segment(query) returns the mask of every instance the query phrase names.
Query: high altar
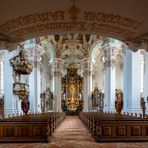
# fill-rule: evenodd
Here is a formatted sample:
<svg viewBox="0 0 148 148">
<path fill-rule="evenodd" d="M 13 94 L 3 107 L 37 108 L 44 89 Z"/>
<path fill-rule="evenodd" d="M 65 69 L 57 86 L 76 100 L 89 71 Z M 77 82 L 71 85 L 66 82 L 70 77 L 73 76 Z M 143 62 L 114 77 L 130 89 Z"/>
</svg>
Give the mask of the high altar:
<svg viewBox="0 0 148 148">
<path fill-rule="evenodd" d="M 79 75 L 77 73 L 77 69 L 75 68 L 69 68 L 68 67 L 67 72 L 68 70 L 67 75 L 65 75 L 62 79 L 62 108 L 65 111 L 81 111 L 83 107 L 83 96 L 82 92 L 83 82 L 83 78 Z"/>
</svg>

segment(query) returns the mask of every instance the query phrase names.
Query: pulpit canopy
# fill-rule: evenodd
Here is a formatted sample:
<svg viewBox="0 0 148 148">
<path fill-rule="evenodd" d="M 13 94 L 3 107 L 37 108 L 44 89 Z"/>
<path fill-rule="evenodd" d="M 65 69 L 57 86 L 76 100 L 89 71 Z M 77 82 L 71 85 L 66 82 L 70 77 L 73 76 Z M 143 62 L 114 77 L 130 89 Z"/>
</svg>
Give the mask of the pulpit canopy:
<svg viewBox="0 0 148 148">
<path fill-rule="evenodd" d="M 33 66 L 31 62 L 28 62 L 30 61 L 26 59 L 22 50 L 21 50 L 18 55 L 10 59 L 10 63 L 16 73 L 21 74 L 27 75 L 31 73 L 33 68 Z"/>
</svg>

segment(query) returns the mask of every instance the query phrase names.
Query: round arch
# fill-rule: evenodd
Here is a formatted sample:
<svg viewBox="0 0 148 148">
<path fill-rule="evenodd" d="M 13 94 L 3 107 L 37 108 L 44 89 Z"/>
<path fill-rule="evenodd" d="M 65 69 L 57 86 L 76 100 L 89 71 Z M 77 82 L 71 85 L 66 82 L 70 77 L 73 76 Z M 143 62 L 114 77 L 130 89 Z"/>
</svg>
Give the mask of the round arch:
<svg viewBox="0 0 148 148">
<path fill-rule="evenodd" d="M 11 3 L 6 0 L 3 3 L 1 10 L 3 12 L 10 12 L 8 13 L 4 13 L 0 18 L 0 46 L 7 49 L 11 50 L 10 47 L 14 46 L 19 42 L 24 41 L 31 38 L 41 36 L 48 34 L 55 34 L 72 33 L 95 34 L 109 36 L 127 43 L 134 52 L 139 48 L 143 48 L 148 50 L 148 32 L 147 28 L 148 24 L 146 20 L 147 20 L 147 2 L 143 2 L 143 3 L 136 1 L 133 2 L 128 0 L 119 3 L 115 0 L 111 2 L 106 1 L 102 0 L 101 2 L 88 0 L 86 3 L 86 1 L 64 0 L 61 6 L 56 4 L 60 2 L 58 0 L 48 1 L 44 3 L 40 0 L 37 1 L 33 0 L 29 3 L 24 0 L 21 1 L 21 5 L 18 0 L 15 0 Z M 123 10 L 124 7 L 131 11 L 130 12 Z M 132 6 L 134 2 L 134 7 Z"/>
</svg>

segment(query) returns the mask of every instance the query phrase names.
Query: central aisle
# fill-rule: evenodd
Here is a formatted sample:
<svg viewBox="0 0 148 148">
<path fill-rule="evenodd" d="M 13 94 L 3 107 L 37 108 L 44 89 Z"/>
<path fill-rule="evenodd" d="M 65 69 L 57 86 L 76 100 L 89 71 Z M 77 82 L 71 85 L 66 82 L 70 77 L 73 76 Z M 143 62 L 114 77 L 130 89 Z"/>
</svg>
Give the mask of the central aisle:
<svg viewBox="0 0 148 148">
<path fill-rule="evenodd" d="M 0 148 L 148 148 L 148 144 L 147 142 L 143 143 L 119 143 L 96 143 L 87 130 L 83 125 L 80 120 L 79 117 L 75 116 L 67 116 L 66 118 L 61 125 L 60 125 L 51 138 L 51 142 L 47 143 L 8 143 L 4 144 L 0 143 Z"/>
<path fill-rule="evenodd" d="M 88 131 L 84 126 L 80 120 L 78 116 L 67 116 L 63 123 L 60 125 L 53 135 L 51 139 L 51 145 L 53 145 L 54 147 L 54 143 L 56 148 L 58 146 L 67 148 L 70 147 L 78 147 L 82 148 L 85 147 L 85 148 L 89 146 L 89 147 L 93 147 L 93 148 L 98 145 L 95 141 L 91 136 L 91 135 Z"/>
</svg>

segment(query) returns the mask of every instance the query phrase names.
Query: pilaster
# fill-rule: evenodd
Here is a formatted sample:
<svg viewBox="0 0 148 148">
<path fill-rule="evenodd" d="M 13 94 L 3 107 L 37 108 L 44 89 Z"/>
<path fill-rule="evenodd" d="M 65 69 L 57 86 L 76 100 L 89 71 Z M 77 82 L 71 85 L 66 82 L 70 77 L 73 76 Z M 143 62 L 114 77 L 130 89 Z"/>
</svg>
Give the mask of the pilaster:
<svg viewBox="0 0 148 148">
<path fill-rule="evenodd" d="M 83 108 L 83 112 L 88 112 L 91 108 L 91 103 L 92 105 L 91 100 L 92 84 L 92 71 L 93 61 L 89 58 L 87 58 L 82 61 L 82 65 L 81 66 L 83 70 L 84 82 L 84 86 L 83 91 L 84 89 L 83 93 L 84 91 L 84 101 Z"/>
<path fill-rule="evenodd" d="M 54 109 L 56 112 L 60 112 L 62 111 L 61 106 L 61 79 L 63 72 L 63 67 L 64 63 L 62 59 L 56 58 L 51 62 L 52 66 L 53 80 L 52 79 L 53 83 L 53 87 L 54 93 L 53 91 L 54 97 Z"/>
<path fill-rule="evenodd" d="M 42 58 L 41 57 L 45 52 L 43 48 L 41 46 L 34 44 L 36 45 L 30 45 L 32 46 L 28 47 L 27 52 L 30 62 L 31 60 L 33 64 L 33 70 L 29 76 L 29 87 L 31 91 L 30 91 L 29 95 L 30 107 L 30 111 L 33 112 L 41 112 L 41 100 L 40 96 L 41 90 L 41 72 L 40 68 Z"/>
<path fill-rule="evenodd" d="M 130 50 L 124 45 L 123 48 L 124 52 L 123 61 L 123 96 L 124 106 L 123 111 L 128 111 L 137 113 L 141 112 L 140 103 L 140 84 L 141 80 L 140 65 L 141 67 L 140 60 L 140 51 L 134 52 L 133 52 Z"/>
<path fill-rule="evenodd" d="M 105 91 L 104 107 L 104 111 L 114 111 L 115 109 L 115 93 L 116 85 L 115 81 L 116 77 L 115 78 L 116 74 L 115 69 L 116 60 L 116 56 L 115 54 L 117 49 L 115 47 L 111 47 L 109 43 L 107 44 L 105 44 L 102 49 L 103 50 L 105 55 L 104 60 L 104 86 L 105 90 L 104 93 Z"/>
<path fill-rule="evenodd" d="M 146 115 L 148 112 L 148 52 L 145 51 L 144 54 L 144 85 L 143 96 L 145 100 L 146 104 Z"/>
</svg>

